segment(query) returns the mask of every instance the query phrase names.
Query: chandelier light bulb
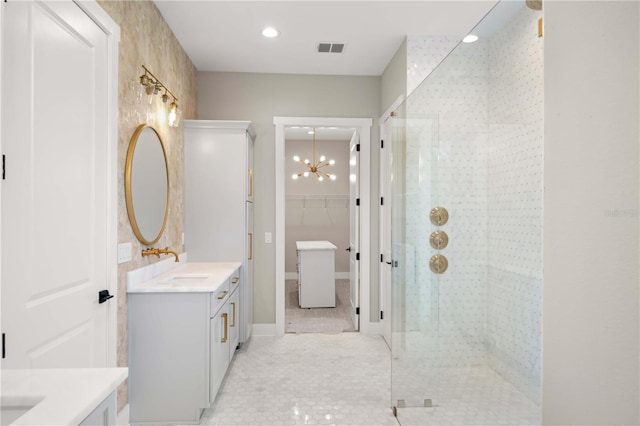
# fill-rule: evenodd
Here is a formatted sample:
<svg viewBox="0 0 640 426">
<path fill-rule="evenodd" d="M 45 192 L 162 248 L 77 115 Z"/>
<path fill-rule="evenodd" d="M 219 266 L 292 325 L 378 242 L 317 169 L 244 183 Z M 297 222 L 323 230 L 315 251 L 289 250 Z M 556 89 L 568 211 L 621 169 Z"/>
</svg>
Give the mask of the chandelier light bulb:
<svg viewBox="0 0 640 426">
<path fill-rule="evenodd" d="M 332 159 L 330 160 L 329 161 L 329 165 L 334 165 L 335 163 L 336 162 Z"/>
<path fill-rule="evenodd" d="M 332 180 L 336 180 L 336 175 L 332 174 L 330 176 L 331 181 Z"/>
<path fill-rule="evenodd" d="M 309 172 L 307 171 L 308 172 L 304 172 L 303 175 L 304 177 L 308 177 L 309 176 Z"/>
<path fill-rule="evenodd" d="M 299 176 L 297 174 L 293 174 L 292 177 L 293 180 L 297 180 Z"/>
<path fill-rule="evenodd" d="M 299 162 L 300 161 L 300 157 L 296 155 L 293 157 L 293 159 L 295 162 Z"/>
<path fill-rule="evenodd" d="M 310 163 L 311 162 L 307 159 L 305 159 L 304 162 L 306 165 L 309 165 Z"/>
<path fill-rule="evenodd" d="M 323 155 L 322 155 L 319 160 L 322 162 L 326 160 L 326 157 Z"/>
<path fill-rule="evenodd" d="M 322 176 L 318 176 L 318 180 L 321 181 L 323 181 L 323 177 Z"/>
</svg>

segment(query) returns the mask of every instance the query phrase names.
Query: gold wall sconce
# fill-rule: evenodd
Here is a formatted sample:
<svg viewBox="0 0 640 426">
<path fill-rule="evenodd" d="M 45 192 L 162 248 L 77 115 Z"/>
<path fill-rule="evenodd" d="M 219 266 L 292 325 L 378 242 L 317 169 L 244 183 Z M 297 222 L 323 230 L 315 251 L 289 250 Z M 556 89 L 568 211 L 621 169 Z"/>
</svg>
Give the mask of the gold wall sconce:
<svg viewBox="0 0 640 426">
<path fill-rule="evenodd" d="M 152 96 L 156 95 L 160 95 L 163 104 L 167 104 L 171 100 L 168 107 L 168 124 L 172 127 L 178 127 L 180 116 L 180 111 L 178 107 L 178 99 L 148 68 L 143 65 L 141 65 L 144 70 L 144 72 L 139 78 L 140 85 L 145 94 L 150 97 L 150 101 L 152 100 Z"/>
</svg>

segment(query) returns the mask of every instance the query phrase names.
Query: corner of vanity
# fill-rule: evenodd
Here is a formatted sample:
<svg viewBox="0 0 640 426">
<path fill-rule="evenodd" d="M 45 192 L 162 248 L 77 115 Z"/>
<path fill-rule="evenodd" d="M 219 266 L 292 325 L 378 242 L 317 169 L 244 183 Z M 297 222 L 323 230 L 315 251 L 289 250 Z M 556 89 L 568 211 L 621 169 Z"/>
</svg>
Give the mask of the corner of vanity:
<svg viewBox="0 0 640 426">
<path fill-rule="evenodd" d="M 197 424 L 203 412 L 214 400 L 229 365 L 239 344 L 240 290 L 240 262 L 218 263 L 186 263 L 147 281 L 128 286 L 129 396 L 131 424 L 164 423 Z"/>
</svg>

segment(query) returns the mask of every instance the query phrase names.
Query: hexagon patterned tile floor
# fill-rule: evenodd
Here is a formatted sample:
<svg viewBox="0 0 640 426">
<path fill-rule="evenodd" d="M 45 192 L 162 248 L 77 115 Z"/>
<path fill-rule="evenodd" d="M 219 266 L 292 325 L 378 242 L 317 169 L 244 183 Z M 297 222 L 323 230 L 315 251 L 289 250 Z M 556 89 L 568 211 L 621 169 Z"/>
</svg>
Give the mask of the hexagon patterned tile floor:
<svg viewBox="0 0 640 426">
<path fill-rule="evenodd" d="M 226 426 L 279 425 L 371 425 L 395 426 L 399 425 L 390 408 L 391 363 L 388 348 L 382 338 L 362 335 L 358 333 L 337 334 L 287 334 L 283 337 L 255 337 L 238 352 L 229 370 L 215 402 L 203 414 L 201 424 Z M 489 368 L 481 368 L 447 369 L 441 375 L 440 407 L 426 409 L 402 409 L 399 416 L 402 425 L 540 425 L 539 408 Z"/>
</svg>

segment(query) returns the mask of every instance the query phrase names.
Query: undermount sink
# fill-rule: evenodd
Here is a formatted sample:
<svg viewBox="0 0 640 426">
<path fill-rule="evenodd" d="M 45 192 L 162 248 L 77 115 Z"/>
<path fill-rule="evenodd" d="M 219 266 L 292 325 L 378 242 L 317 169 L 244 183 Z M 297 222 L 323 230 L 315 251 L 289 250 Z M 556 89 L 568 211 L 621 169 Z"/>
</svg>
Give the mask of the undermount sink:
<svg viewBox="0 0 640 426">
<path fill-rule="evenodd" d="M 199 275 L 190 274 L 186 275 L 174 275 L 165 280 L 167 282 L 193 282 L 199 280 L 205 280 L 209 278 L 209 275 Z"/>
<path fill-rule="evenodd" d="M 0 426 L 7 426 L 14 422 L 29 411 L 41 401 L 40 399 L 36 400 L 15 400 L 2 398 L 0 401 Z"/>
</svg>

